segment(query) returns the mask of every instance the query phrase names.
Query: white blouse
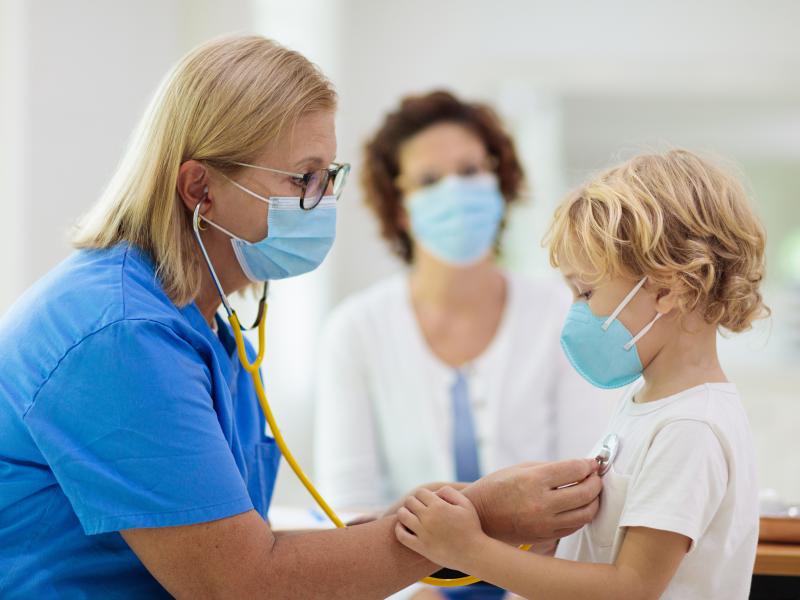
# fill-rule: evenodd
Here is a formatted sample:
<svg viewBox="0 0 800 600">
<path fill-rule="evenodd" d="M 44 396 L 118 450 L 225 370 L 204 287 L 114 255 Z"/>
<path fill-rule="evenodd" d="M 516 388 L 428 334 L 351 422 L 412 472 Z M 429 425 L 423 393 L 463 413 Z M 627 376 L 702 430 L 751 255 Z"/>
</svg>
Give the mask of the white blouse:
<svg viewBox="0 0 800 600">
<path fill-rule="evenodd" d="M 422 483 L 454 480 L 455 470 L 451 439 L 454 369 L 438 359 L 427 345 L 412 309 L 408 275 L 403 274 L 387 279 L 345 300 L 330 316 L 321 341 L 316 387 L 315 476 L 321 492 L 338 509 L 364 510 L 384 507 Z M 566 287 L 554 282 L 534 282 L 520 275 L 506 274 L 508 285 L 507 303 L 496 335 L 484 353 L 465 367 L 482 472 L 486 473 L 523 461 L 544 461 L 585 456 L 605 426 L 617 393 L 600 392 L 584 381 L 569 365 L 559 345 L 560 330 L 571 300 Z"/>
</svg>

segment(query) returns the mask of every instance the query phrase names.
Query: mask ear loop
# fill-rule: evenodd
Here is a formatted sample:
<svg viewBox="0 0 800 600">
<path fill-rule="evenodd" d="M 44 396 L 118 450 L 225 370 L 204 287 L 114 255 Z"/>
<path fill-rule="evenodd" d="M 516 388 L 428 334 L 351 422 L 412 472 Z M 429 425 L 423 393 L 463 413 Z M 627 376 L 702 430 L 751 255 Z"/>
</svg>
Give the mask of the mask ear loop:
<svg viewBox="0 0 800 600">
<path fill-rule="evenodd" d="M 645 284 L 647 277 L 643 277 L 631 291 L 626 296 L 612 313 L 601 326 L 603 331 L 607 331 L 610 326 L 632 299 Z M 624 350 L 629 351 L 653 326 L 663 315 L 663 313 L 657 313 L 655 317 L 627 343 L 623 346 Z"/>
<path fill-rule="evenodd" d="M 647 333 L 664 313 L 657 313 L 651 322 L 650 322 L 637 334 L 628 342 L 623 346 L 624 350 L 628 351 Z"/>
<path fill-rule="evenodd" d="M 644 276 L 638 283 L 627 295 L 602 325 L 603 331 L 607 331 L 613 321 L 616 320 L 619 315 L 622 311 L 643 286 L 648 278 Z"/>
<path fill-rule="evenodd" d="M 231 179 L 223 173 L 221 174 L 224 178 L 233 185 L 242 191 L 263 202 L 269 205 L 271 203 L 269 198 L 262 196 Z"/>
</svg>

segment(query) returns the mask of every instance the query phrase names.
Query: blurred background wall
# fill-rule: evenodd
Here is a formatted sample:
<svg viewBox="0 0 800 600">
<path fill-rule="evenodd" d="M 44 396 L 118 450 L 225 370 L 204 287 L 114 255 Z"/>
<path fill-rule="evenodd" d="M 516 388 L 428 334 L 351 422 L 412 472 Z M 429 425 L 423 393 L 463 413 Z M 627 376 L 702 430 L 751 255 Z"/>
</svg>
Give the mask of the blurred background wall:
<svg viewBox="0 0 800 600">
<path fill-rule="evenodd" d="M 4 233 L 0 238 L 0 314 L 25 288 L 69 253 L 68 226 L 94 202 L 121 156 L 129 134 L 162 76 L 183 53 L 211 36 L 234 31 L 258 31 L 300 51 L 319 64 L 340 90 L 339 157 L 354 164 L 354 176 L 342 201 L 336 247 L 319 272 L 274 286 L 268 330 L 267 386 L 290 443 L 310 470 L 314 347 L 321 323 L 332 306 L 345 296 L 400 268 L 381 242 L 357 186 L 360 151 L 366 137 L 403 95 L 441 87 L 494 104 L 514 134 L 529 173 L 531 201 L 514 212 L 505 243 L 504 260 L 510 268 L 554 278 L 538 243 L 559 196 L 594 171 L 639 151 L 680 146 L 726 158 L 747 182 L 769 234 L 766 296 L 775 314 L 750 333 L 721 341 L 723 360 L 732 379 L 740 386 L 754 428 L 762 487 L 776 488 L 785 498 L 800 501 L 800 441 L 796 433 L 800 417 L 800 79 L 800 47 L 796 33 L 800 3 L 790 0 L 764 2 L 721 0 L 632 3 L 619 0 L 548 2 L 540 0 L 371 2 L 364 0 L 141 0 L 134 2 L 91 0 L 0 0 L 0 208 Z M 276 494 L 278 503 L 308 503 L 285 468 Z"/>
</svg>

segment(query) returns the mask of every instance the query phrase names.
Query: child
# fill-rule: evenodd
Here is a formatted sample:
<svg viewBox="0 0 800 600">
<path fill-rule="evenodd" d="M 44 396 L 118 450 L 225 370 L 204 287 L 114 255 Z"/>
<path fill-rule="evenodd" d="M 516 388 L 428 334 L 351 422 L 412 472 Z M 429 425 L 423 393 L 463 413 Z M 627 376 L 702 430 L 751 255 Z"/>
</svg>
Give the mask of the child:
<svg viewBox="0 0 800 600">
<path fill-rule="evenodd" d="M 735 600 L 747 599 L 758 536 L 758 510 L 753 448 L 748 423 L 734 384 L 729 383 L 718 361 L 715 343 L 719 327 L 735 333 L 748 329 L 752 321 L 768 314 L 758 289 L 764 273 L 764 233 L 736 180 L 688 151 L 672 151 L 662 155 L 640 156 L 609 171 L 564 200 L 547 236 L 552 264 L 560 268 L 576 298 L 562 331 L 562 347 L 576 370 L 595 386 L 607 388 L 629 385 L 605 433 L 618 435 L 620 446 L 616 460 L 604 477 L 604 489 L 595 521 L 561 541 L 554 558 L 521 551 L 483 535 L 475 509 L 461 493 L 449 487 L 437 493 L 424 490 L 409 498 L 398 513 L 397 537 L 402 543 L 436 563 L 467 572 L 524 597 L 554 599 L 650 598 Z"/>
</svg>

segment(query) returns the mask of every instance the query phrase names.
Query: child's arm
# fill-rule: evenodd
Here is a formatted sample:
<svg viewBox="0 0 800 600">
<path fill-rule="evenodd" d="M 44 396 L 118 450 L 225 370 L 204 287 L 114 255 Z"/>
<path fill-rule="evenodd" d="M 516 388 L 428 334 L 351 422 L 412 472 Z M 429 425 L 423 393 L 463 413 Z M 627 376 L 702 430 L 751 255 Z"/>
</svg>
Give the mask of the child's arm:
<svg viewBox="0 0 800 600">
<path fill-rule="evenodd" d="M 574 600 L 589 599 L 593 600 L 626 598 L 631 600 L 660 598 L 689 548 L 690 540 L 679 534 L 647 528 L 632 528 L 628 532 L 617 561 L 614 565 L 583 563 L 545 557 L 521 551 L 486 536 L 480 558 L 472 564 L 464 566 L 469 573 L 527 598 L 569 599 Z"/>
<path fill-rule="evenodd" d="M 690 539 L 680 534 L 640 527 L 630 528 L 615 565 L 581 563 L 546 557 L 522 551 L 486 536 L 481 530 L 477 513 L 465 496 L 450 488 L 445 488 L 436 494 L 426 489 L 408 498 L 405 506 L 398 511 L 397 537 L 403 544 L 438 564 L 466 572 L 527 598 L 538 598 L 579 600 L 584 598 L 594 600 L 626 598 L 631 600 L 657 598 L 662 594 L 690 546 Z"/>
</svg>

